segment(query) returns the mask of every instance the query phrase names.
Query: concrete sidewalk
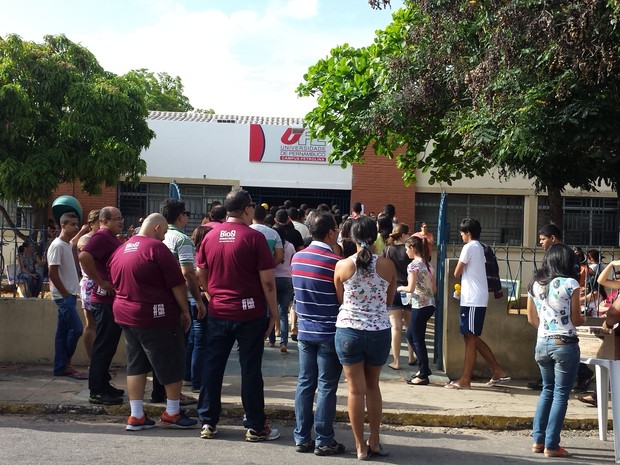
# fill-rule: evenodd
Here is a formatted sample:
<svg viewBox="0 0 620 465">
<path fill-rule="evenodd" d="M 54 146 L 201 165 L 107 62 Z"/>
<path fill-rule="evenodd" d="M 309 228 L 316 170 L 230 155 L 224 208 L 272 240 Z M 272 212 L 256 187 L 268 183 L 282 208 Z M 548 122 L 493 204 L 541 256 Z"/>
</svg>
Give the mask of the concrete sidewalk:
<svg viewBox="0 0 620 465">
<path fill-rule="evenodd" d="M 444 373 L 434 370 L 430 385 L 413 387 L 406 384 L 405 380 L 418 370 L 415 366 L 399 371 L 392 370 L 386 364 L 381 375 L 384 422 L 397 425 L 443 426 L 448 427 L 473 427 L 487 429 L 530 429 L 539 393 L 526 388 L 527 380 L 512 380 L 497 387 L 485 387 L 486 379 L 473 382 L 471 390 L 449 390 L 442 387 L 448 381 Z M 0 365 L 0 413 L 28 414 L 39 413 L 71 413 L 101 415 L 129 415 L 129 403 L 106 408 L 88 403 L 88 382 L 52 376 L 52 366 L 32 365 Z M 294 418 L 293 412 L 298 360 L 296 343 L 290 342 L 288 354 L 281 354 L 278 348 L 265 348 L 263 366 L 266 408 L 269 420 Z M 224 416 L 241 418 L 243 414 L 240 398 L 240 380 L 237 353 L 233 350 L 228 362 L 223 389 Z M 578 401 L 572 394 L 564 428 L 577 429 L 598 429 L 596 409 Z M 343 375 L 338 392 L 338 420 L 348 422 L 347 405 L 347 385 Z M 124 368 L 116 367 L 112 372 L 114 384 L 121 389 L 126 387 Z M 151 417 L 157 417 L 161 411 L 161 404 L 146 404 L 145 408 Z M 187 389 L 186 394 L 198 397 Z M 148 391 L 144 399 L 151 398 Z M 193 410 L 194 406 L 189 406 L 189 414 Z M 75 367 L 86 371 L 86 367 Z"/>
</svg>

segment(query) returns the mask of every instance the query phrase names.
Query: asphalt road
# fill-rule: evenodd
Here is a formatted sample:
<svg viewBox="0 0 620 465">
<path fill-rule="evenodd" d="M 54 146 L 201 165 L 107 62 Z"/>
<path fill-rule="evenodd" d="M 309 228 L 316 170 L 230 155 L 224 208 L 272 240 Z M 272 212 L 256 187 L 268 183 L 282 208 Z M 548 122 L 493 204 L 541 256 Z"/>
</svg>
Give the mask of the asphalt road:
<svg viewBox="0 0 620 465">
<path fill-rule="evenodd" d="M 133 464 L 233 464 L 237 465 L 264 464 L 324 464 L 356 463 L 352 434 L 347 424 L 337 424 L 336 439 L 346 445 L 347 453 L 334 457 L 319 457 L 295 452 L 291 423 L 276 425 L 282 433 L 281 439 L 267 443 L 248 443 L 243 440 L 244 431 L 241 425 L 227 420 L 220 425 L 218 439 L 204 440 L 199 438 L 199 430 L 172 430 L 157 428 L 151 430 L 131 433 L 124 430 L 124 418 L 103 416 L 96 419 L 62 415 L 34 416 L 0 415 L 0 464 Z M 600 442 L 594 432 L 566 432 L 563 436 L 563 445 L 574 454 L 571 459 L 547 459 L 540 454 L 530 453 L 531 440 L 526 431 L 495 432 L 463 429 L 400 427 L 382 429 L 382 442 L 390 456 L 372 460 L 384 464 L 430 465 L 455 464 L 460 465 L 554 463 L 587 464 L 608 464 L 614 462 L 613 442 Z"/>
</svg>

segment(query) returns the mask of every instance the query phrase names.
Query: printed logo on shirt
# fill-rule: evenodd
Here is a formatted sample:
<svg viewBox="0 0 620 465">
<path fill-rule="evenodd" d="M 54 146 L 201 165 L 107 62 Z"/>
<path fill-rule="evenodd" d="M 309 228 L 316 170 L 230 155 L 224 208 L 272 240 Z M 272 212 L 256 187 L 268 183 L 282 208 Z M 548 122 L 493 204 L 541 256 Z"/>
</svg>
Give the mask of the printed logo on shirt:
<svg viewBox="0 0 620 465">
<path fill-rule="evenodd" d="M 255 308 L 255 303 L 253 298 L 242 299 L 242 309 L 245 310 L 251 310 Z"/>
<path fill-rule="evenodd" d="M 226 231 L 222 230 L 221 232 L 220 230 L 220 236 L 219 241 L 220 243 L 227 242 L 234 242 L 235 240 L 236 231 L 235 230 L 231 231 Z"/>
<path fill-rule="evenodd" d="M 156 318 L 165 317 L 165 305 L 163 304 L 156 304 L 154 305 L 153 306 L 153 317 Z"/>
<path fill-rule="evenodd" d="M 135 252 L 138 250 L 140 241 L 138 241 L 131 243 L 127 243 L 125 246 L 124 253 L 128 253 Z"/>
<path fill-rule="evenodd" d="M 108 295 L 108 294 L 107 290 L 104 289 L 97 285 L 96 294 L 100 296 L 104 296 Z"/>
</svg>

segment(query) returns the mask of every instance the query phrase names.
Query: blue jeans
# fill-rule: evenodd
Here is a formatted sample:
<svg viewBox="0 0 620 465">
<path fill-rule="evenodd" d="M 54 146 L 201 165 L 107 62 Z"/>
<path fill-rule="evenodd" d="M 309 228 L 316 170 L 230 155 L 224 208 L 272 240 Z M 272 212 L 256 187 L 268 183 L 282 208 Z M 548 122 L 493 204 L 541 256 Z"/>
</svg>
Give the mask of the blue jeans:
<svg viewBox="0 0 620 465">
<path fill-rule="evenodd" d="M 117 349 L 122 331 L 119 325 L 115 322 L 111 304 L 106 304 L 90 302 L 91 312 L 95 321 L 96 335 L 93 345 L 89 373 L 89 387 L 91 395 L 98 394 L 104 394 L 109 391 L 111 377 L 109 373 L 110 366 Z"/>
<path fill-rule="evenodd" d="M 533 423 L 533 438 L 535 444 L 543 444 L 548 449 L 556 450 L 560 443 L 560 434 L 565 417 L 568 399 L 576 377 L 580 358 L 580 349 L 577 343 L 557 345 L 555 339 L 537 338 L 535 358 L 540 368 L 543 386 L 538 402 Z"/>
<path fill-rule="evenodd" d="M 262 357 L 264 349 L 264 338 L 268 323 L 267 317 L 246 321 L 225 320 L 209 316 L 207 318 L 207 340 L 202 382 L 197 410 L 201 423 L 216 426 L 219 421 L 221 413 L 221 394 L 223 378 L 227 362 L 233 345 L 237 340 L 239 362 L 241 370 L 241 394 L 242 402 L 245 412 L 243 424 L 245 428 L 250 428 L 261 432 L 265 424 L 264 401 L 264 386 L 262 372 Z"/>
<path fill-rule="evenodd" d="M 425 339 L 426 337 L 427 322 L 435 312 L 435 306 L 429 306 L 417 309 L 415 307 L 411 312 L 411 319 L 406 335 L 408 341 L 414 350 L 418 360 L 419 372 L 418 378 L 426 379 L 430 376 L 431 372 L 429 365 L 428 353 Z"/>
<path fill-rule="evenodd" d="M 316 446 L 328 446 L 334 443 L 334 432 L 333 425 L 336 409 L 336 393 L 342 370 L 333 342 L 316 342 L 299 340 L 297 345 L 299 354 L 299 368 L 298 381 L 295 396 L 295 408 L 296 426 L 294 432 L 294 438 L 297 445 L 303 444 L 311 441 L 311 435 L 313 424 L 316 434 Z M 315 413 L 313 413 L 313 407 L 315 392 L 317 392 L 317 403 Z"/>
<path fill-rule="evenodd" d="M 78 315 L 76 308 L 77 297 L 73 295 L 63 298 L 54 300 L 58 308 L 58 321 L 55 339 L 54 372 L 55 376 L 63 375 L 68 366 L 68 363 L 75 351 L 79 339 L 83 331 L 83 325 Z"/>
<path fill-rule="evenodd" d="M 206 348 L 207 328 L 207 319 L 206 315 L 202 320 L 197 319 L 197 308 L 195 304 L 191 304 L 190 309 L 192 319 L 192 323 L 188 335 L 188 342 L 186 348 L 186 363 L 185 378 L 191 381 L 192 390 L 199 390 L 201 386 L 201 379 L 203 368 Z M 209 306 L 206 300 L 204 300 L 205 306 Z"/>
<path fill-rule="evenodd" d="M 289 306 L 292 301 L 294 293 L 292 282 L 292 278 L 280 277 L 276 277 L 275 280 L 276 286 L 277 300 L 280 322 L 280 343 L 286 345 L 288 344 L 289 317 Z M 269 340 L 271 343 L 275 343 L 275 331 L 273 331 L 269 336 Z"/>
</svg>

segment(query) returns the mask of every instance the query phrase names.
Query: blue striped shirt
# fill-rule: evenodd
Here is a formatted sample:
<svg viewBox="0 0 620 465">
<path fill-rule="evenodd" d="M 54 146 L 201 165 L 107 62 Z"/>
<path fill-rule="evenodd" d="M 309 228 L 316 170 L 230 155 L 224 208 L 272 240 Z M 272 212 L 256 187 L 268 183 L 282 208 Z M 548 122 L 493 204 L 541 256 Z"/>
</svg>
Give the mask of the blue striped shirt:
<svg viewBox="0 0 620 465">
<path fill-rule="evenodd" d="M 295 296 L 295 308 L 298 319 L 298 339 L 307 341 L 320 342 L 333 342 L 336 329 L 335 325 L 339 309 L 339 305 L 333 280 L 335 265 L 342 258 L 332 252 L 331 246 L 319 241 L 313 241 L 309 246 L 293 256 L 292 263 L 292 278 Z"/>
</svg>

